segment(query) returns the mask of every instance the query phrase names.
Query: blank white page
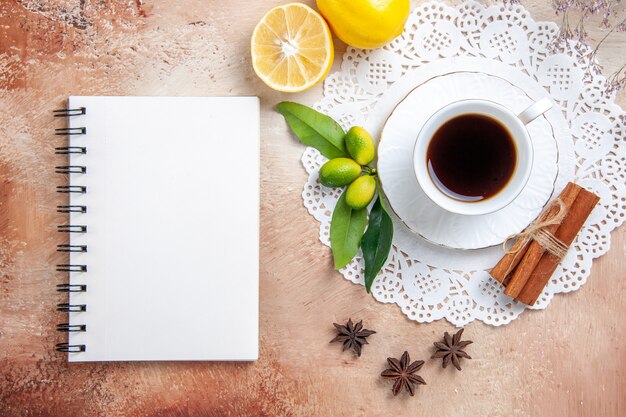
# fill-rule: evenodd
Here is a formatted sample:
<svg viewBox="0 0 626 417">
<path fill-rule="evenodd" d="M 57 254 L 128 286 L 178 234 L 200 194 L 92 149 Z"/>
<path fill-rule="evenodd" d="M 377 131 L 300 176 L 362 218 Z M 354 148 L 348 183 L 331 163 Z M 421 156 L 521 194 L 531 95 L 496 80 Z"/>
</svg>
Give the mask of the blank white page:
<svg viewBox="0 0 626 417">
<path fill-rule="evenodd" d="M 87 253 L 71 253 L 70 264 L 87 266 L 87 272 L 70 272 L 70 283 L 87 285 L 87 292 L 70 294 L 70 304 L 86 304 L 86 312 L 69 313 L 71 324 L 86 324 L 86 331 L 69 333 L 69 344 L 85 346 L 85 352 L 69 353 L 69 361 L 192 360 L 255 360 L 258 356 L 259 176 L 259 98 L 147 97 L 69 97 L 69 108 L 86 107 L 86 114 L 69 118 L 69 127 L 86 127 L 86 135 L 70 136 L 70 145 L 88 148 L 86 155 L 70 155 L 69 165 L 86 166 L 87 174 L 71 174 L 69 183 L 88 187 L 86 194 L 70 194 L 70 204 L 87 206 L 87 213 L 71 213 L 70 224 L 87 226 L 87 233 L 70 233 L 71 245 L 87 245 Z"/>
</svg>

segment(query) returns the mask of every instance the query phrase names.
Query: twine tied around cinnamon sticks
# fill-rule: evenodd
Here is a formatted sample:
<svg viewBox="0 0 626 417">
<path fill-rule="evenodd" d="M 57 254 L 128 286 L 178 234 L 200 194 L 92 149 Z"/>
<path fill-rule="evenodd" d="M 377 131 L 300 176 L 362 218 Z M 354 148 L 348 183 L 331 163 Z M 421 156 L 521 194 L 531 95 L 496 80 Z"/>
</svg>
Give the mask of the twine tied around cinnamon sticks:
<svg viewBox="0 0 626 417">
<path fill-rule="evenodd" d="M 598 202 L 600 198 L 593 193 L 584 189 L 576 184 L 569 182 L 556 201 L 547 208 L 524 232 L 508 239 L 505 243 L 505 255 L 494 267 L 490 272 L 491 276 L 505 286 L 504 294 L 528 305 L 533 305 L 540 296 L 558 265 L 566 255 L 571 244 Z M 516 238 L 516 242 L 510 250 L 506 250 L 506 244 L 511 240 Z"/>
<path fill-rule="evenodd" d="M 553 215 L 548 214 L 547 218 L 539 218 L 528 226 L 523 232 L 508 237 L 503 244 L 504 251 L 508 254 L 513 254 L 519 252 L 521 248 L 532 240 L 536 241 L 540 245 L 548 252 L 562 260 L 566 255 L 570 247 L 564 243 L 547 230 L 546 232 L 547 227 L 561 224 L 568 211 L 566 204 L 559 198 L 553 203 L 557 210 Z M 514 239 L 522 244 L 517 244 L 512 248 L 507 250 L 507 246 L 510 241 Z M 511 272 L 510 269 L 507 274 Z"/>
</svg>

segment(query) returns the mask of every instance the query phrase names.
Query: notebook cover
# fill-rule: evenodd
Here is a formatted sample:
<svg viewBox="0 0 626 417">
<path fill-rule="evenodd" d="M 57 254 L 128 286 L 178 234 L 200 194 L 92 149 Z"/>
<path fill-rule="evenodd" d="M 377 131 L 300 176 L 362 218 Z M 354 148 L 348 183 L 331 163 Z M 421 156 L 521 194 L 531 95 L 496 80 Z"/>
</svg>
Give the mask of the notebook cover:
<svg viewBox="0 0 626 417">
<path fill-rule="evenodd" d="M 86 127 L 86 135 L 70 136 L 70 146 L 86 146 L 86 155 L 70 155 L 69 164 L 87 166 L 87 174 L 70 174 L 70 184 L 87 186 L 86 194 L 70 194 L 70 203 L 88 206 L 87 213 L 71 213 L 71 225 L 87 225 L 87 233 L 70 233 L 70 244 L 88 246 L 88 253 L 70 253 L 70 264 L 87 265 L 87 272 L 70 273 L 71 284 L 87 284 L 87 292 L 70 294 L 71 304 L 86 304 L 86 312 L 70 313 L 70 324 L 86 324 L 86 332 L 69 332 L 69 344 L 85 344 L 85 352 L 67 354 L 70 361 L 199 360 L 256 360 L 258 355 L 259 195 L 259 98 L 151 97 L 69 97 L 69 108 L 86 107 L 86 114 L 69 118 L 69 127 Z"/>
</svg>

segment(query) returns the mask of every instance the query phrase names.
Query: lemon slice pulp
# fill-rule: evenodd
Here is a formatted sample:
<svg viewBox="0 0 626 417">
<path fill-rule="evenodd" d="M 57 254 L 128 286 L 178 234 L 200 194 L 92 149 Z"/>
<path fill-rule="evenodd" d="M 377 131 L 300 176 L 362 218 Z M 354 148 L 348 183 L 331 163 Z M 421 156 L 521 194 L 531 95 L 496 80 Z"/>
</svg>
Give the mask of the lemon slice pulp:
<svg viewBox="0 0 626 417">
<path fill-rule="evenodd" d="M 251 50 L 253 66 L 256 73 L 267 85 L 276 90 L 287 92 L 300 92 L 312 87 L 323 79 L 328 73 L 332 65 L 334 54 L 331 32 L 324 19 L 319 14 L 309 7 L 300 3 L 293 3 L 271 9 L 256 26 L 251 41 Z"/>
</svg>

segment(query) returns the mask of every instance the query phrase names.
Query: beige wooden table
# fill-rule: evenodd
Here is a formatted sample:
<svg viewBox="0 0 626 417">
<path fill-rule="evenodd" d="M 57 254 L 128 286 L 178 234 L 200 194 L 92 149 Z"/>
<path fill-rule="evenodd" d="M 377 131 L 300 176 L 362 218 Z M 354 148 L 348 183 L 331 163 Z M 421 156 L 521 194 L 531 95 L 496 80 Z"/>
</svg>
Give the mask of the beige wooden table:
<svg viewBox="0 0 626 417">
<path fill-rule="evenodd" d="M 306 175 L 299 161 L 303 148 L 288 133 L 281 117 L 271 107 L 286 98 L 312 105 L 322 95 L 320 86 L 305 94 L 290 96 L 270 91 L 253 74 L 248 53 L 251 30 L 266 10 L 284 0 L 1 0 L 0 13 L 0 416 L 362 416 L 427 416 L 626 416 L 626 303 L 625 231 L 614 232 L 611 252 L 595 263 L 591 279 L 579 292 L 557 296 L 546 311 L 528 312 L 503 329 L 472 322 L 465 334 L 476 342 L 467 349 L 475 359 L 466 363 L 461 374 L 428 361 L 421 374 L 429 384 L 419 388 L 416 397 L 392 397 L 389 384 L 377 376 L 385 367 L 385 358 L 409 349 L 414 359 L 425 359 L 431 355 L 431 343 L 454 327 L 444 321 L 428 324 L 411 323 L 395 306 L 378 303 L 332 270 L 329 250 L 318 241 L 318 224 L 304 210 L 300 194 Z M 52 347 L 65 337 L 54 328 L 64 317 L 53 309 L 63 298 L 54 288 L 60 279 L 53 266 L 63 259 L 53 251 L 60 240 L 53 227 L 65 219 L 54 211 L 60 201 L 53 189 L 58 180 L 52 169 L 62 161 L 54 155 L 52 108 L 59 108 L 68 94 L 149 95 L 259 95 L 262 103 L 261 357 L 257 363 L 121 363 L 69 365 Z M 359 360 L 328 342 L 333 336 L 332 322 L 363 318 L 369 327 L 378 331 Z M 601 51 L 600 58 L 609 73 L 626 60 L 626 36 L 615 36 Z M 536 19 L 555 19 L 548 0 L 524 2 Z M 346 48 L 337 41 L 338 53 Z"/>
</svg>

